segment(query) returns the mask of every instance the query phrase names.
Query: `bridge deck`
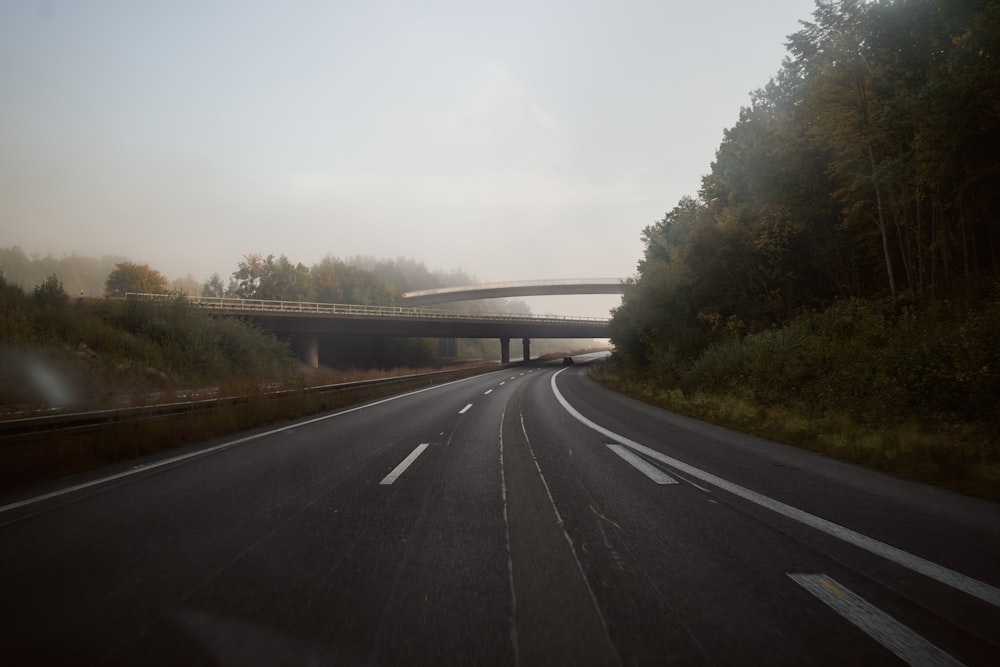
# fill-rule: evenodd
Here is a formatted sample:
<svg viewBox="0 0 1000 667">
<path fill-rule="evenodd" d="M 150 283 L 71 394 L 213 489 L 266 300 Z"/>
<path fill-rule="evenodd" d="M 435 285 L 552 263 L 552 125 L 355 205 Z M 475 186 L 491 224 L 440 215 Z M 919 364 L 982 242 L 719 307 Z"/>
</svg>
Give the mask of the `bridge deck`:
<svg viewBox="0 0 1000 667">
<path fill-rule="evenodd" d="M 462 313 L 438 309 L 249 299 L 185 296 L 191 303 L 220 314 L 252 318 L 269 330 L 289 332 L 348 333 L 411 337 L 488 338 L 498 337 L 523 338 L 607 338 L 608 323 L 607 319 L 496 313 Z M 170 295 L 140 294 L 130 293 L 125 298 L 134 299 L 167 300 L 177 298 Z"/>
<path fill-rule="evenodd" d="M 403 299 L 409 304 L 415 306 L 457 301 L 524 296 L 596 294 L 621 294 L 623 280 L 615 278 L 599 278 L 595 279 L 572 279 L 529 281 L 516 281 L 434 289 L 408 292 L 403 294 Z"/>
</svg>

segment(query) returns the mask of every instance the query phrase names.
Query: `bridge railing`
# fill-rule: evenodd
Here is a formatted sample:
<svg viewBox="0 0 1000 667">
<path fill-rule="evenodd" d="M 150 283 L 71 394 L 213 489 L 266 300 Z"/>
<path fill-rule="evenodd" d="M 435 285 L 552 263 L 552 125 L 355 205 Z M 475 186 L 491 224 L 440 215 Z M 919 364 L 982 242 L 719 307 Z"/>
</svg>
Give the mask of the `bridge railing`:
<svg viewBox="0 0 1000 667">
<path fill-rule="evenodd" d="M 437 309 L 351 304 L 334 304 L 328 303 L 199 296 L 182 296 L 183 300 L 204 308 L 230 312 L 289 314 L 309 314 L 341 316 L 394 317 L 427 319 L 431 318 L 444 319 L 506 321 L 511 322 L 606 323 L 607 319 L 603 318 L 501 313 L 466 313 Z M 125 299 L 164 301 L 177 299 L 177 295 L 134 293 L 125 294 Z"/>
</svg>

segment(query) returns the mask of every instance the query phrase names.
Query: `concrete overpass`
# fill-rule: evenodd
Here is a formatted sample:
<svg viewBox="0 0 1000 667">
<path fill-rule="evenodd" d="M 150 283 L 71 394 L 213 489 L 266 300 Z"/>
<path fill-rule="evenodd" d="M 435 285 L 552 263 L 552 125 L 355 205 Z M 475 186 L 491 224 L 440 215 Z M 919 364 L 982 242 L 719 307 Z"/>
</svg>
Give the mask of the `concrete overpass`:
<svg viewBox="0 0 1000 667">
<path fill-rule="evenodd" d="M 521 337 L 524 361 L 530 359 L 530 339 L 537 338 L 583 339 L 605 338 L 609 336 L 607 319 L 487 313 L 471 314 L 432 309 L 380 306 L 189 296 L 188 301 L 214 313 L 251 319 L 267 330 L 288 335 L 303 361 L 315 367 L 319 365 L 319 343 L 321 334 L 346 334 L 414 338 L 497 338 L 501 344 L 501 361 L 509 362 L 509 341 Z M 130 294 L 125 298 L 134 299 L 167 300 L 176 298 L 170 295 Z"/>
<path fill-rule="evenodd" d="M 403 293 L 403 298 L 408 306 L 420 306 L 457 301 L 526 296 L 596 294 L 622 294 L 622 279 L 614 278 L 600 278 L 596 279 L 564 279 L 533 281 L 517 281 L 432 289 Z"/>
</svg>

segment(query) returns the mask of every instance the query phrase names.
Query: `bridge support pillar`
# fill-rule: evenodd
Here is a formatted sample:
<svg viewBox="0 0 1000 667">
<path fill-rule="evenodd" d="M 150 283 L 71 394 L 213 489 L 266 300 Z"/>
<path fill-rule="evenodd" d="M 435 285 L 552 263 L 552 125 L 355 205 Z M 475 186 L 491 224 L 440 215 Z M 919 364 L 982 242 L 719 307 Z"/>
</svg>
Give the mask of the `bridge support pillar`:
<svg viewBox="0 0 1000 667">
<path fill-rule="evenodd" d="M 522 338 L 523 360 L 525 363 L 530 361 L 530 338 Z"/>
<path fill-rule="evenodd" d="M 313 368 L 319 368 L 319 348 L 318 335 L 315 333 L 297 333 L 292 336 L 293 348 L 298 354 L 301 361 Z"/>
<path fill-rule="evenodd" d="M 510 337 L 500 337 L 501 355 L 501 363 L 506 364 L 510 362 L 510 354 L 509 349 Z"/>
</svg>

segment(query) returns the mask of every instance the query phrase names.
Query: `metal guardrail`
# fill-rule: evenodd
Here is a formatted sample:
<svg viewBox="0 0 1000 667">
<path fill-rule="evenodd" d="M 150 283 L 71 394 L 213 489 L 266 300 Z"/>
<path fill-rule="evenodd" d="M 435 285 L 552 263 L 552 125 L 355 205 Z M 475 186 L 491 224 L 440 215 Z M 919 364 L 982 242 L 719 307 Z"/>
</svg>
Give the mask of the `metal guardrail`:
<svg viewBox="0 0 1000 667">
<path fill-rule="evenodd" d="M 548 316 L 502 313 L 492 313 L 474 314 L 435 309 L 349 304 L 338 304 L 275 300 L 249 299 L 227 297 L 179 296 L 167 294 L 126 293 L 125 299 L 165 301 L 181 298 L 187 302 L 206 308 L 229 312 L 311 314 L 337 316 L 357 316 L 425 319 L 449 319 L 456 320 L 546 323 L 607 323 L 608 319 L 564 316 Z"/>
<path fill-rule="evenodd" d="M 241 395 L 130 407 L 78 412 L 69 412 L 39 416 L 0 420 L 0 444 L 9 439 L 25 435 L 67 430 L 82 430 L 104 426 L 117 422 L 137 421 L 206 411 L 224 405 L 234 405 L 248 402 L 251 396 Z M 269 399 L 276 399 L 302 394 L 314 394 L 331 393 L 400 383 L 445 375 L 461 373 L 479 368 L 494 368 L 493 364 L 483 366 L 406 375 L 317 386 L 264 392 L 261 397 Z"/>
</svg>

